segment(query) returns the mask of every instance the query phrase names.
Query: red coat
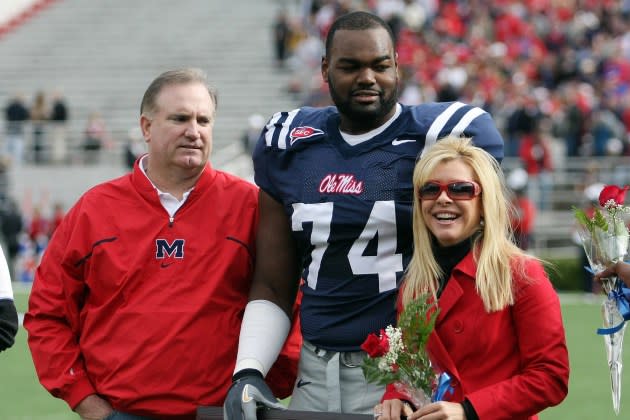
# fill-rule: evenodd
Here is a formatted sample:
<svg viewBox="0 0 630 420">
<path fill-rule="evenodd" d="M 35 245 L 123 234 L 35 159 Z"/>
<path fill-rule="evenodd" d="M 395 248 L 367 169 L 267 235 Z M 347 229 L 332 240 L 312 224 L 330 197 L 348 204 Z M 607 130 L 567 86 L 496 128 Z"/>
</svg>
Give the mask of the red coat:
<svg viewBox="0 0 630 420">
<path fill-rule="evenodd" d="M 428 348 L 434 367 L 451 374 L 454 392 L 445 400 L 459 402 L 466 398 L 471 402 L 481 420 L 489 419 L 500 420 L 537 419 L 537 413 L 548 407 L 559 404 L 568 393 L 569 362 L 558 296 L 549 281 L 541 264 L 534 260 L 526 261 L 526 280 L 515 274 L 516 300 L 514 305 L 497 312 L 487 313 L 475 288 L 474 278 L 477 267 L 470 252 L 454 269 L 447 285 L 439 300 L 440 311 L 436 323 L 436 328 L 429 339 Z M 383 399 L 405 398 L 389 387 Z"/>
</svg>

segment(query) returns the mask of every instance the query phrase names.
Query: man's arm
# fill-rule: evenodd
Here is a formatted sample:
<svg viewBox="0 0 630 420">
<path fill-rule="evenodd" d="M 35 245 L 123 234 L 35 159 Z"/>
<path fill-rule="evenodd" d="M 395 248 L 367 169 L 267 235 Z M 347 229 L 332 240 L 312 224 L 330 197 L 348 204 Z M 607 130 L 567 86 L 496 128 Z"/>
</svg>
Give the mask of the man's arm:
<svg viewBox="0 0 630 420">
<path fill-rule="evenodd" d="M 261 190 L 259 194 L 259 210 L 260 218 L 256 242 L 256 263 L 249 301 L 245 311 L 242 325 L 235 373 L 249 368 L 258 370 L 265 376 L 281 350 L 290 329 L 294 303 L 296 297 L 300 274 L 295 243 L 292 236 L 289 220 L 281 204 Z"/>
<path fill-rule="evenodd" d="M 53 396 L 63 399 L 73 409 L 88 396 L 96 392 L 87 374 L 79 345 L 79 327 L 80 307 L 85 295 L 85 287 L 80 269 L 75 268 L 74 261 L 68 261 L 67 255 L 72 253 L 73 246 L 70 240 L 70 233 L 81 229 L 70 212 L 62 223 L 49 243 L 40 264 L 37 269 L 32 289 L 29 298 L 29 307 L 24 319 L 24 326 L 28 333 L 28 343 L 40 382 Z"/>
<path fill-rule="evenodd" d="M 290 330 L 293 305 L 296 297 L 300 274 L 296 246 L 292 236 L 289 220 L 281 204 L 260 189 L 259 198 L 259 210 L 260 218 L 256 246 L 256 263 L 249 302 L 246 308 L 241 328 L 236 366 L 233 378 L 233 384 L 228 392 L 224 406 L 224 418 L 230 420 L 255 419 L 255 408 L 258 403 L 275 408 L 282 408 L 263 379 L 277 358 Z"/>
<path fill-rule="evenodd" d="M 259 195 L 259 205 L 260 219 L 256 241 L 257 256 L 254 277 L 250 294 L 250 300 L 268 300 L 278 305 L 291 319 L 300 277 L 300 268 L 297 257 L 297 249 L 292 234 L 290 221 L 281 204 L 261 189 Z"/>
</svg>

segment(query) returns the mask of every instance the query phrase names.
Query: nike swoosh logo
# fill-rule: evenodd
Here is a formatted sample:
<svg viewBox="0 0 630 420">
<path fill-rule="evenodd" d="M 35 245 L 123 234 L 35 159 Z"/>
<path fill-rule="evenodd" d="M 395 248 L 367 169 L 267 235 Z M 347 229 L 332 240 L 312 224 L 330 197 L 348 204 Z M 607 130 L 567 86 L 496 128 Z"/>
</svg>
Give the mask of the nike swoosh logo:
<svg viewBox="0 0 630 420">
<path fill-rule="evenodd" d="M 391 144 L 395 146 L 397 146 L 405 143 L 412 142 L 416 142 L 416 140 L 414 139 L 406 139 L 404 140 L 394 139 Z"/>
<path fill-rule="evenodd" d="M 249 394 L 249 384 L 246 384 L 242 392 L 242 402 L 244 402 L 246 403 L 252 400 L 253 399 Z"/>
<path fill-rule="evenodd" d="M 297 384 L 297 388 L 300 388 L 307 385 L 313 383 L 310 381 L 305 381 L 302 379 L 300 379 Z"/>
<path fill-rule="evenodd" d="M 162 268 L 166 268 L 173 264 L 174 263 L 161 263 L 160 267 Z"/>
</svg>

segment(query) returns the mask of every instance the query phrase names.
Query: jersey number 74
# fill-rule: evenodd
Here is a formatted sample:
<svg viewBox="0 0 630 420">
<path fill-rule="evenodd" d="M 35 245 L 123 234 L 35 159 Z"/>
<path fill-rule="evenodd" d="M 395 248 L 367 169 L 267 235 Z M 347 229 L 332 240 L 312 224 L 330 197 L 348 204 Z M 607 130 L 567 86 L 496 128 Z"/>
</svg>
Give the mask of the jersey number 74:
<svg viewBox="0 0 630 420">
<path fill-rule="evenodd" d="M 377 274 L 379 282 L 379 292 L 385 292 L 396 288 L 396 273 L 403 270 L 403 259 L 401 253 L 396 253 L 397 241 L 395 202 L 391 201 L 376 201 L 361 233 L 350 249 L 347 256 L 353 275 Z M 292 227 L 293 231 L 303 231 L 303 223 L 312 222 L 312 228 L 310 242 L 314 248 L 311 254 L 311 259 L 306 280 L 309 287 L 316 289 L 320 267 L 329 244 L 331 225 L 334 209 L 334 202 L 323 203 L 293 203 Z M 377 255 L 363 255 L 369 242 L 378 235 Z"/>
</svg>

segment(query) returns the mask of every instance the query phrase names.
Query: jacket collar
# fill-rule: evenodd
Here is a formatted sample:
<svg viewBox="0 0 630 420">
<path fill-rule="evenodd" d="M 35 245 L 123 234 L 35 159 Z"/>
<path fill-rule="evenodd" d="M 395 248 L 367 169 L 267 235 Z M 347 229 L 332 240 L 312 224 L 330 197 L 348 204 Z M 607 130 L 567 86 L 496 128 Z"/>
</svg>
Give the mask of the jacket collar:
<svg viewBox="0 0 630 420">
<path fill-rule="evenodd" d="M 138 192 L 142 195 L 145 200 L 159 204 L 159 198 L 154 186 L 139 166 L 142 158 L 147 155 L 143 155 L 136 160 L 131 175 L 131 181 Z M 216 176 L 216 172 L 208 162 L 201 175 L 197 181 L 187 200 L 188 201 L 196 197 L 209 188 Z"/>
</svg>

